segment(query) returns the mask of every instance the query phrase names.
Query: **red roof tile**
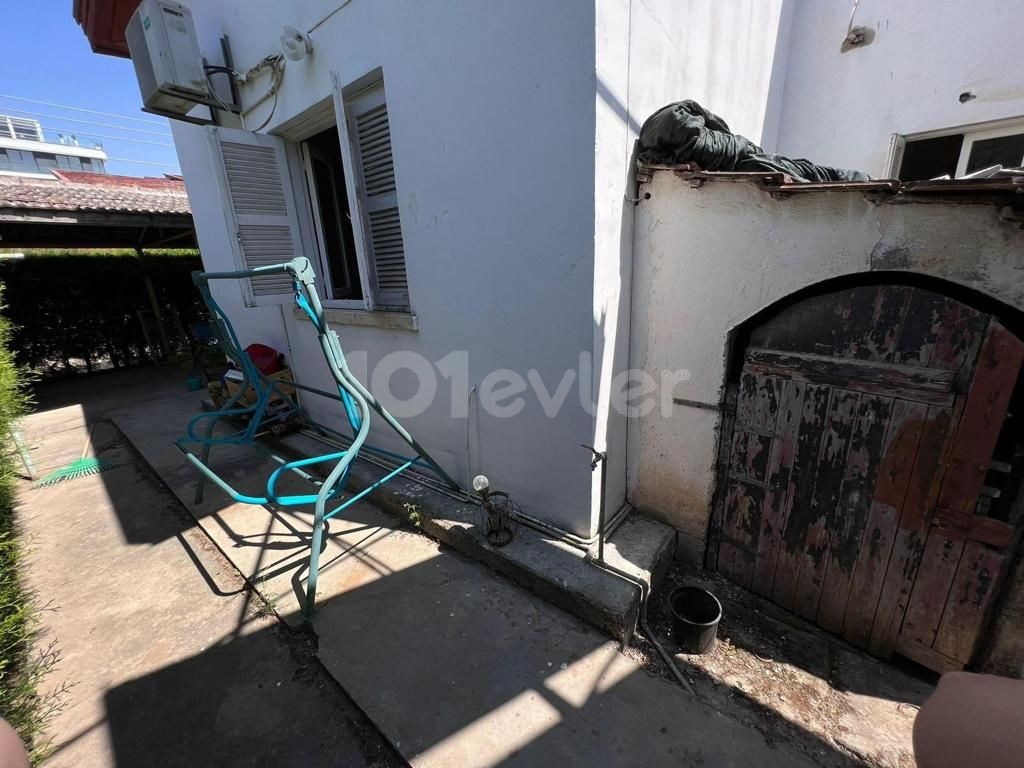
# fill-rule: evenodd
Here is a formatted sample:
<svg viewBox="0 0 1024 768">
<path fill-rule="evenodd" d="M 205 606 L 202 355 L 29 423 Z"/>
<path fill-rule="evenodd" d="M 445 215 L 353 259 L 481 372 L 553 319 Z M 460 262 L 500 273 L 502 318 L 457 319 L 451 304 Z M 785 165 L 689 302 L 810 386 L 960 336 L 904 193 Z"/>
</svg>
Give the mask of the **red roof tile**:
<svg viewBox="0 0 1024 768">
<path fill-rule="evenodd" d="M 11 176 L 0 176 L 0 208 L 149 213 L 188 214 L 190 209 L 183 181 L 166 178 L 140 178 L 96 173 L 54 170 L 55 180 L 28 180 Z"/>
</svg>

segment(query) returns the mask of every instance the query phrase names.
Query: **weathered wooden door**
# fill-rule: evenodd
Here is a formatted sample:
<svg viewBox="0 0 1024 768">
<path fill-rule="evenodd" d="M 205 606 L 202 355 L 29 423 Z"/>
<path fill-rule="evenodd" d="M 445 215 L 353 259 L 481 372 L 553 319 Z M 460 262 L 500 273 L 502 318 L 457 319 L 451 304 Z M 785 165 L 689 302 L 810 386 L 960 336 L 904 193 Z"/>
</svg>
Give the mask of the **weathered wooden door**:
<svg viewBox="0 0 1024 768">
<path fill-rule="evenodd" d="M 1019 530 L 1012 503 L 1024 456 L 1018 433 L 1006 419 L 1011 398 L 1023 399 L 1017 385 L 1024 354 L 1024 344 L 992 317 L 939 293 L 903 286 L 865 286 L 813 298 L 790 307 L 751 332 L 744 359 L 729 442 L 723 451 L 722 490 L 713 518 L 709 562 L 725 575 L 880 656 L 898 652 L 937 670 L 960 668 L 970 660 Z"/>
</svg>

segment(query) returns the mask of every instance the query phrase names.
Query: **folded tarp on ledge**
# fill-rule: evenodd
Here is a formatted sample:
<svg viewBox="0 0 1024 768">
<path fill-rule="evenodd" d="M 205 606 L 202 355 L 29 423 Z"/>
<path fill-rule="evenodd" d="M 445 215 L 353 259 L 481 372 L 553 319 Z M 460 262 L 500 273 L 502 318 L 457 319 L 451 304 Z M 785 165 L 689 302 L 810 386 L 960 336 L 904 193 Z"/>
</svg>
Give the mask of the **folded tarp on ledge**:
<svg viewBox="0 0 1024 768">
<path fill-rule="evenodd" d="M 640 131 L 638 161 L 644 165 L 678 165 L 691 163 L 706 171 L 749 172 L 781 172 L 798 181 L 811 182 L 844 181 L 868 181 L 871 177 L 861 172 L 818 165 L 806 159 L 795 159 L 763 152 L 761 148 L 743 136 L 732 133 L 724 120 L 690 99 L 664 106 L 646 120 Z"/>
</svg>

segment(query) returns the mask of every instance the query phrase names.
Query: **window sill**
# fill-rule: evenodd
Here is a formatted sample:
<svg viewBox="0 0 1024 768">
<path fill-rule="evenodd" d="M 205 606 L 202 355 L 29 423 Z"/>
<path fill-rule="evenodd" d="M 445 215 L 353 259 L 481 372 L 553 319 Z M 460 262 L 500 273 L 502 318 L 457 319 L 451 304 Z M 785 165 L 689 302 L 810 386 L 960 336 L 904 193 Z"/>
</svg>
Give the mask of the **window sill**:
<svg viewBox="0 0 1024 768">
<path fill-rule="evenodd" d="M 371 311 L 324 307 L 324 313 L 326 320 L 330 323 L 341 325 L 382 328 L 396 330 L 419 331 L 418 316 L 412 313 L 377 311 Z M 309 321 L 309 317 L 301 310 L 295 307 L 294 314 L 300 320 Z"/>
</svg>

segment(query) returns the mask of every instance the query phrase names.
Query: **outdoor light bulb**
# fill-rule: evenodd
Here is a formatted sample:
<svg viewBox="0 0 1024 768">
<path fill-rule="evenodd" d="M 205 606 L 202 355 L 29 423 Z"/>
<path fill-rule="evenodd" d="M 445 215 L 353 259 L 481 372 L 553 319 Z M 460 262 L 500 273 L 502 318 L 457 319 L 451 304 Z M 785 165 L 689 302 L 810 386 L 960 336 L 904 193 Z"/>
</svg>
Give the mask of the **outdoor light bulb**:
<svg viewBox="0 0 1024 768">
<path fill-rule="evenodd" d="M 479 493 L 485 493 L 489 488 L 489 480 L 486 476 L 481 474 L 476 476 L 473 480 L 473 489 Z"/>
<path fill-rule="evenodd" d="M 308 34 L 302 32 L 290 26 L 285 26 L 283 33 L 279 38 L 283 53 L 288 60 L 296 62 L 301 60 L 307 56 L 312 50 L 312 43 Z"/>
</svg>

